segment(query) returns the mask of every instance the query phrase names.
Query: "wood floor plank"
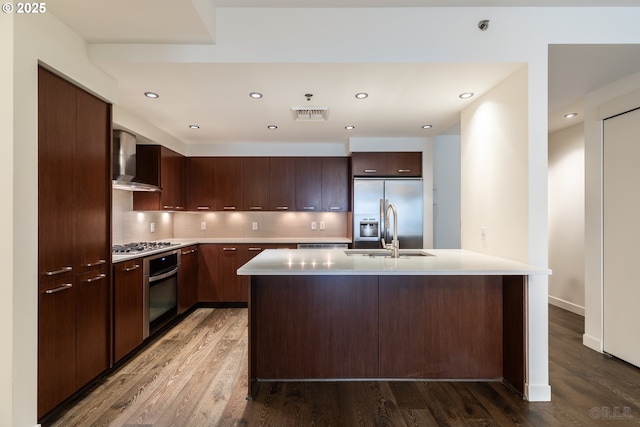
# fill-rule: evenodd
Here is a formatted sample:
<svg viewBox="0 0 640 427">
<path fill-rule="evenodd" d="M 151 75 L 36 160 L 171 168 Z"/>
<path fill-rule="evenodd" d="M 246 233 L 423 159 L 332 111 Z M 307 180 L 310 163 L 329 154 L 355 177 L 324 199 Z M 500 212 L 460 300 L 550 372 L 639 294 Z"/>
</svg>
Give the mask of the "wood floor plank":
<svg viewBox="0 0 640 427">
<path fill-rule="evenodd" d="M 247 309 L 222 309 L 200 308 L 195 310 L 180 323 L 157 338 L 124 365 L 99 381 L 84 397 L 73 402 L 54 420 L 43 420 L 43 427 L 96 426 L 114 427 L 147 426 L 215 427 L 220 426 L 303 427 L 409 426 L 414 427 L 470 426 L 474 427 L 513 426 L 531 427 L 548 426 L 640 426 L 640 369 L 582 346 L 583 317 L 550 306 L 549 339 L 551 402 L 527 402 L 500 383 L 476 382 L 301 382 L 261 383 L 254 400 L 247 400 Z"/>
</svg>

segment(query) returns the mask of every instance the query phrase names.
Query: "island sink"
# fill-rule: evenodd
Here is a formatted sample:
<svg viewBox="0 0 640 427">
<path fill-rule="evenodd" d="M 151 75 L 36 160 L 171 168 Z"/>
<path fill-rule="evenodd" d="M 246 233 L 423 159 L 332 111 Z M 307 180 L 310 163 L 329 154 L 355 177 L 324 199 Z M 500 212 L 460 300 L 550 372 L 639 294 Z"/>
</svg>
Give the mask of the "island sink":
<svg viewBox="0 0 640 427">
<path fill-rule="evenodd" d="M 391 252 L 385 249 L 375 250 L 347 250 L 343 252 L 348 256 L 371 257 L 391 257 Z M 399 258 L 434 256 L 431 254 L 423 251 L 417 250 L 399 250 Z"/>
</svg>

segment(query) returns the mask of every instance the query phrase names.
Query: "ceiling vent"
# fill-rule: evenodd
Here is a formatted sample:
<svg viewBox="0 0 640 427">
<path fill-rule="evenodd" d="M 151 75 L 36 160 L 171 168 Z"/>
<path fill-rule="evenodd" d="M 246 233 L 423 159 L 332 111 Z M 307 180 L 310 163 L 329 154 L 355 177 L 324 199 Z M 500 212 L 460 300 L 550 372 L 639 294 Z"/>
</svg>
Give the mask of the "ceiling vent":
<svg viewBox="0 0 640 427">
<path fill-rule="evenodd" d="M 314 122 L 325 121 L 327 120 L 328 112 L 328 107 L 320 107 L 315 106 L 311 107 L 291 107 L 293 112 L 295 121 Z"/>
</svg>

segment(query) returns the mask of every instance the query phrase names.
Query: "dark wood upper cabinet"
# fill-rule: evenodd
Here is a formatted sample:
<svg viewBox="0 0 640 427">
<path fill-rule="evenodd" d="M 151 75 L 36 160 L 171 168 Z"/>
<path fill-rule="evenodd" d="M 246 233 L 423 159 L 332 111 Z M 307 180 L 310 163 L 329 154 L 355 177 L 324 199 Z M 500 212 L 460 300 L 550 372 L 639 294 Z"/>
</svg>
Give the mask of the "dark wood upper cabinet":
<svg viewBox="0 0 640 427">
<path fill-rule="evenodd" d="M 39 182 L 38 203 L 38 217 L 39 225 L 38 232 L 39 270 L 41 279 L 45 280 L 61 271 L 73 269 L 75 262 L 76 227 L 75 216 L 74 167 L 76 163 L 74 158 L 76 127 L 77 91 L 74 85 L 41 68 L 39 74 L 38 131 L 38 178 Z"/>
<path fill-rule="evenodd" d="M 349 159 L 346 157 L 328 157 L 322 159 L 322 203 L 321 210 L 333 212 L 345 212 L 349 210 L 349 191 L 350 187 L 349 166 Z"/>
<path fill-rule="evenodd" d="M 296 179 L 295 182 L 295 197 L 296 205 L 295 210 L 300 211 L 320 211 L 322 203 L 322 170 L 323 166 L 321 158 L 305 157 L 296 157 L 295 162 Z"/>
<path fill-rule="evenodd" d="M 270 198 L 269 180 L 270 174 L 269 164 L 270 162 L 268 157 L 246 157 L 242 159 L 243 165 L 243 169 L 242 173 L 243 179 L 243 205 L 242 209 L 246 211 L 268 210 L 270 206 L 269 202 Z"/>
<path fill-rule="evenodd" d="M 354 152 L 352 155 L 352 176 L 397 176 L 418 177 L 422 176 L 422 152 Z"/>
<path fill-rule="evenodd" d="M 215 200 L 214 209 L 220 211 L 226 211 L 241 210 L 243 205 L 243 169 L 242 158 L 238 157 L 219 157 L 217 160 L 217 165 L 215 173 Z"/>
<path fill-rule="evenodd" d="M 187 159 L 187 176 L 186 180 L 187 184 L 187 209 L 193 211 L 201 211 L 214 210 L 215 206 L 215 194 L 216 188 L 215 183 L 216 177 L 217 159 L 213 157 L 191 157 Z"/>
<path fill-rule="evenodd" d="M 387 154 L 387 174 L 390 176 L 397 176 L 420 177 L 422 176 L 422 152 L 393 152 Z"/>
<path fill-rule="evenodd" d="M 159 192 L 133 192 L 133 204 L 134 210 L 184 210 L 186 206 L 185 187 L 186 160 L 182 155 L 160 145 L 142 145 L 138 144 L 136 150 L 136 179 L 141 182 L 158 186 L 163 191 Z"/>
<path fill-rule="evenodd" d="M 387 173 L 386 163 L 387 153 L 377 152 L 354 152 L 352 155 L 352 170 L 354 176 L 385 176 Z"/>
<path fill-rule="evenodd" d="M 296 161 L 295 157 L 270 157 L 270 210 L 279 211 L 294 210 L 296 205 L 295 201 L 296 175 Z"/>
</svg>

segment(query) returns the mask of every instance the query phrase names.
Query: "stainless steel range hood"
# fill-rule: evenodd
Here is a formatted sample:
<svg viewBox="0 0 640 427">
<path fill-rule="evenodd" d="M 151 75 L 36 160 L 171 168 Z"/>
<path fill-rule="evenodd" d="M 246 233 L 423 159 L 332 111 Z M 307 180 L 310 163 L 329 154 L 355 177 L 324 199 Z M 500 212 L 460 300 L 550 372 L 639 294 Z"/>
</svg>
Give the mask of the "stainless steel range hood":
<svg viewBox="0 0 640 427">
<path fill-rule="evenodd" d="M 156 186 L 136 181 L 136 136 L 123 130 L 115 130 L 113 134 L 113 188 L 130 191 L 162 191 Z"/>
</svg>

